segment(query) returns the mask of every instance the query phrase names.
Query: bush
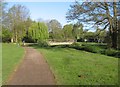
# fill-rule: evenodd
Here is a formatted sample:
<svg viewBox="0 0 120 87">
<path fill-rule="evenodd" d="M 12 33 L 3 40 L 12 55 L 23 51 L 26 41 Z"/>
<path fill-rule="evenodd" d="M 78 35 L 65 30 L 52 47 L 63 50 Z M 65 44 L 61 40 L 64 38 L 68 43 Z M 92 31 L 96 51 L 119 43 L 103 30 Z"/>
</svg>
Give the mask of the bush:
<svg viewBox="0 0 120 87">
<path fill-rule="evenodd" d="M 2 29 L 2 42 L 10 42 L 11 40 L 12 33 L 7 29 Z"/>
<path fill-rule="evenodd" d="M 111 56 L 117 56 L 118 51 L 113 49 L 107 49 L 105 52 L 106 55 Z"/>
<path fill-rule="evenodd" d="M 120 51 L 119 51 L 115 54 L 117 54 L 116 57 L 120 58 Z"/>
<path fill-rule="evenodd" d="M 77 43 L 74 43 L 68 47 L 73 48 L 79 50 L 83 50 L 83 46 L 81 44 Z"/>
<path fill-rule="evenodd" d="M 84 46 L 84 50 L 89 52 L 96 53 L 97 53 L 96 47 L 90 46 Z"/>
<path fill-rule="evenodd" d="M 38 45 L 41 47 L 48 47 L 49 46 L 47 42 L 47 41 L 40 40 L 39 42 L 38 40 Z"/>
<path fill-rule="evenodd" d="M 70 47 L 77 47 L 81 46 L 77 43 L 73 43 L 73 45 L 72 43 Z"/>
<path fill-rule="evenodd" d="M 76 49 L 79 50 L 83 50 L 94 53 L 99 53 L 100 49 L 99 47 L 87 44 L 85 44 L 73 43 L 71 46 L 71 47 Z"/>
<path fill-rule="evenodd" d="M 84 50 L 90 52 L 95 53 L 99 53 L 104 52 L 104 49 L 103 49 L 97 45 L 84 44 L 81 45 L 84 46 Z"/>
<path fill-rule="evenodd" d="M 101 49 L 100 52 L 101 54 L 105 54 L 106 49 L 105 51 L 105 49 Z"/>
<path fill-rule="evenodd" d="M 107 49 L 107 47 L 102 45 L 95 45 L 89 44 L 83 43 L 85 44 L 76 43 L 72 43 L 74 44 L 70 45 L 70 47 L 78 50 L 82 50 L 94 53 L 98 53 L 103 54 L 108 56 L 112 56 L 115 57 L 120 58 L 120 51 L 119 51 L 112 49 Z"/>
</svg>

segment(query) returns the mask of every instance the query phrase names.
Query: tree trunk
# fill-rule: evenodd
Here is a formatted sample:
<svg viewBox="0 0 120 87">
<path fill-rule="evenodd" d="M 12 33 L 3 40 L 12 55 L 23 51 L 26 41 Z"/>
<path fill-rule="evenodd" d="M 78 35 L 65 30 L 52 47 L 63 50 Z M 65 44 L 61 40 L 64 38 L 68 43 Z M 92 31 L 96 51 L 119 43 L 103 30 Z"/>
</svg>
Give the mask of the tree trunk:
<svg viewBox="0 0 120 87">
<path fill-rule="evenodd" d="M 106 9 L 106 13 L 108 18 L 108 20 L 110 24 L 109 33 L 110 31 L 110 37 L 111 41 L 110 39 L 111 43 L 111 48 L 113 48 L 117 49 L 117 13 L 116 2 L 113 2 L 113 8 L 114 16 L 112 21 L 112 18 L 110 16 L 110 12 L 108 6 L 109 5 L 105 2 Z"/>
<path fill-rule="evenodd" d="M 118 40 L 117 45 L 118 43 L 118 49 L 120 49 L 120 19 L 118 22 L 118 29 L 117 27 L 118 31 Z"/>
<path fill-rule="evenodd" d="M 17 32 L 16 30 L 15 37 L 15 41 L 17 44 L 18 41 Z"/>
<path fill-rule="evenodd" d="M 118 31 L 118 49 L 120 49 L 120 28 Z"/>
<path fill-rule="evenodd" d="M 108 19 L 110 25 L 109 30 L 108 43 L 108 47 L 111 48 L 112 46 L 112 38 L 113 34 L 112 36 L 113 29 L 112 24 L 112 20 L 110 16 L 110 12 L 108 6 L 108 5 L 105 1 L 106 12 Z"/>
<path fill-rule="evenodd" d="M 112 40 L 112 48 L 118 49 L 117 48 L 117 11 L 116 2 L 113 2 L 113 6 L 114 18 L 113 16 L 114 20 L 113 23 L 113 27 Z"/>
<path fill-rule="evenodd" d="M 11 43 L 13 43 L 14 39 L 13 41 L 13 36 L 11 39 Z"/>
<path fill-rule="evenodd" d="M 117 32 L 115 31 L 113 31 L 112 36 L 112 48 L 117 49 Z"/>
</svg>

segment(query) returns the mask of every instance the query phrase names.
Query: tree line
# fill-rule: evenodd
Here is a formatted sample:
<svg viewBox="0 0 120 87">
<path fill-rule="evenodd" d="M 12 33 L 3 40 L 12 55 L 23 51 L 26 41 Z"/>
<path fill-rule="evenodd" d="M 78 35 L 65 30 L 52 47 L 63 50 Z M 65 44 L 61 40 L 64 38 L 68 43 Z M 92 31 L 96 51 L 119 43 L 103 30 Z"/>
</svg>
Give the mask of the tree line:
<svg viewBox="0 0 120 87">
<path fill-rule="evenodd" d="M 83 42 L 84 41 L 93 42 L 104 43 L 108 43 L 107 45 L 111 48 L 116 48 L 114 49 L 120 48 L 120 28 L 119 24 L 120 24 L 118 8 L 118 3 L 116 2 L 85 2 L 81 3 L 76 1 L 73 5 L 69 6 L 71 7 L 68 11 L 66 17 L 69 21 L 77 20 L 76 23 L 72 24 L 67 24 L 62 27 L 62 26 L 59 21 L 58 21 L 55 19 L 50 20 L 46 22 L 47 21 L 34 21 L 30 18 L 30 14 L 29 9 L 22 5 L 15 5 L 10 8 L 7 11 L 6 8 L 6 3 L 3 3 L 2 6 L 2 35 L 1 35 L 3 42 L 13 42 L 18 43 L 23 41 L 24 40 L 26 42 L 32 42 L 49 41 L 75 41 L 73 42 L 79 41 Z M 96 27 L 96 31 L 95 32 L 91 32 L 86 29 L 83 29 L 84 26 L 83 23 L 87 23 L 86 22 L 90 24 L 91 22 Z"/>
<path fill-rule="evenodd" d="M 26 39 L 27 41 L 27 39 L 31 39 L 31 41 L 41 40 L 49 38 L 48 37 L 48 33 L 47 26 L 43 23 L 32 21 L 30 17 L 30 13 L 28 9 L 25 6 L 21 5 L 17 4 L 19 5 L 15 5 L 10 8 L 7 11 L 6 8 L 6 3 L 3 3 L 2 6 L 2 38 L 3 42 L 7 42 L 5 41 L 19 43 Z"/>
</svg>

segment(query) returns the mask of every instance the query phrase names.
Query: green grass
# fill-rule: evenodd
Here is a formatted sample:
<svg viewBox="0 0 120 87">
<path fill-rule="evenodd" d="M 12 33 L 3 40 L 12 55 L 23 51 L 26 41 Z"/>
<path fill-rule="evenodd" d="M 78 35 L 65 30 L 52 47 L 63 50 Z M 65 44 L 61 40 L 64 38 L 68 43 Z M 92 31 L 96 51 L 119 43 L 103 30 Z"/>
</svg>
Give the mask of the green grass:
<svg viewBox="0 0 120 87">
<path fill-rule="evenodd" d="M 51 68 L 56 78 L 57 84 L 61 85 L 114 85 L 118 84 L 118 58 L 111 57 L 99 54 L 89 53 L 90 52 L 81 51 L 73 49 L 67 48 L 59 48 L 55 47 L 51 48 L 40 48 L 36 46 L 35 48 L 37 49 L 43 54 Z"/>
<path fill-rule="evenodd" d="M 2 43 L 0 43 L 0 87 L 2 86 Z"/>
<path fill-rule="evenodd" d="M 13 44 L 6 44 L 8 43 L 4 44 L 6 43 L 2 44 L 2 81 L 4 85 L 5 83 L 5 82 L 8 78 L 15 68 L 17 64 L 19 64 L 20 61 L 23 57 L 24 53 L 24 49 L 21 47 L 17 45 Z"/>
</svg>

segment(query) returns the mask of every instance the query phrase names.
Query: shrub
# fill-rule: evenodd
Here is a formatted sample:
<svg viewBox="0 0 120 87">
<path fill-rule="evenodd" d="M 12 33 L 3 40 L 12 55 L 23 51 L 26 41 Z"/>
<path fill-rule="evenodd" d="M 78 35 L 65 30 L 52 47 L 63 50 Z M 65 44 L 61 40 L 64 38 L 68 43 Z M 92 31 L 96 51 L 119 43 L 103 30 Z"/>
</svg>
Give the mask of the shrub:
<svg viewBox="0 0 120 87">
<path fill-rule="evenodd" d="M 105 54 L 105 49 L 101 49 L 100 52 L 101 54 Z"/>
<path fill-rule="evenodd" d="M 84 47 L 84 50 L 90 52 L 95 53 L 99 53 L 103 52 L 103 49 L 96 45 L 84 44 L 81 45 Z"/>
<path fill-rule="evenodd" d="M 11 40 L 12 33 L 7 29 L 2 29 L 2 42 L 10 42 Z"/>
<path fill-rule="evenodd" d="M 117 56 L 117 51 L 113 49 L 107 49 L 105 52 L 106 55 L 111 56 Z"/>
<path fill-rule="evenodd" d="M 80 44 L 78 43 L 74 43 L 70 46 L 76 47 L 74 46 L 80 46 Z"/>
<path fill-rule="evenodd" d="M 83 46 L 81 44 L 77 43 L 74 43 L 68 47 L 73 48 L 79 50 L 83 50 Z"/>
<path fill-rule="evenodd" d="M 97 53 L 96 47 L 92 46 L 84 46 L 84 50 L 89 52 L 96 53 Z"/>
<path fill-rule="evenodd" d="M 83 43 L 85 44 L 76 43 L 72 43 L 74 44 L 70 45 L 70 47 L 78 50 L 82 50 L 94 53 L 98 53 L 103 54 L 108 56 L 112 56 L 115 57 L 120 58 L 120 51 L 119 51 L 112 49 L 106 49 L 108 48 L 104 45 L 95 45 L 93 44 L 94 45 L 90 44 Z"/>
<path fill-rule="evenodd" d="M 97 47 L 99 46 L 88 45 L 90 44 L 85 44 L 73 43 L 71 46 L 71 47 L 79 50 L 83 50 L 94 53 L 100 53 L 101 48 Z"/>
<path fill-rule="evenodd" d="M 47 41 L 40 40 L 39 42 L 38 40 L 38 45 L 41 47 L 48 47 L 49 46 L 47 42 Z"/>
<path fill-rule="evenodd" d="M 115 54 L 117 54 L 116 57 L 120 58 L 120 51 L 119 51 Z"/>
</svg>

